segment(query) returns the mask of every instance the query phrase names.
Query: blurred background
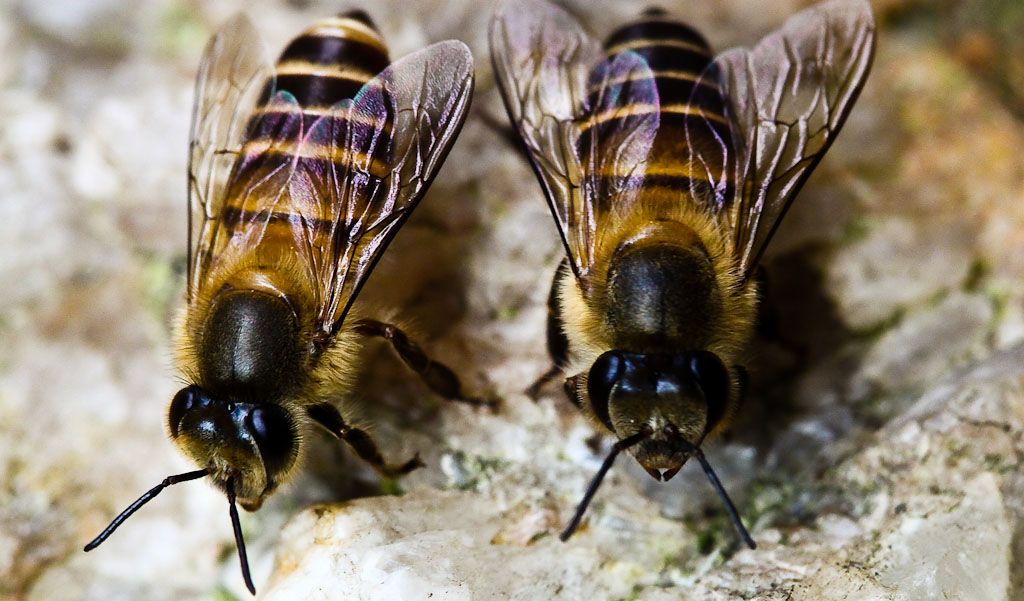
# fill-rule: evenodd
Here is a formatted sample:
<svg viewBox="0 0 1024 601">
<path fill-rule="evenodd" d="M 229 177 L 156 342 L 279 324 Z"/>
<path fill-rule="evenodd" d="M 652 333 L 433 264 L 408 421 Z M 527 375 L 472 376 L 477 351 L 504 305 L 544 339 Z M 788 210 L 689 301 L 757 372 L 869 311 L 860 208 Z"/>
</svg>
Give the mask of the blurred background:
<svg viewBox="0 0 1024 601">
<path fill-rule="evenodd" d="M 575 540 L 581 560 L 555 571 L 562 544 L 554 538 L 607 447 L 554 386 L 535 404 L 521 392 L 548 367 L 544 334 L 549 280 L 563 252 L 535 178 L 515 148 L 488 124 L 506 120 L 491 72 L 486 36 L 491 2 L 156 0 L 0 1 L 0 600 L 248 598 L 241 585 L 224 497 L 201 483 L 173 487 L 135 516 L 104 545 L 86 556 L 80 549 L 128 503 L 167 475 L 193 469 L 166 440 L 166 404 L 181 384 L 172 362 L 171 322 L 183 299 L 186 235 L 185 166 L 194 77 L 205 40 L 235 12 L 246 10 L 272 54 L 318 17 L 357 7 L 367 9 L 397 57 L 441 39 L 460 38 L 473 50 L 478 75 L 473 112 L 433 188 L 388 251 L 361 298 L 368 310 L 407 325 L 431 354 L 455 367 L 471 391 L 501 400 L 497 415 L 440 402 L 380 344 L 370 344 L 354 400 L 390 458 L 421 451 L 429 466 L 399 483 L 381 483 L 341 445 L 314 434 L 306 469 L 256 514 L 242 516 L 258 589 L 286 581 L 290 565 L 274 558 L 285 521 L 309 506 L 405 491 L 411 505 L 440 491 L 480 503 L 486 523 L 471 534 L 507 553 L 550 565 L 522 564 L 523 581 L 565 580 L 545 598 L 679 598 L 687 591 L 713 598 L 809 598 L 830 578 L 863 578 L 894 598 L 929 598 L 896 594 L 904 576 L 877 566 L 905 565 L 877 550 L 879 537 L 949 506 L 966 507 L 957 474 L 991 473 L 1008 534 L 992 547 L 999 574 L 975 573 L 1010 599 L 1024 599 L 1024 548 L 1020 373 L 1016 371 L 1024 327 L 1024 4 L 1016 0 L 874 0 L 879 35 L 875 69 L 842 134 L 794 206 L 769 250 L 762 334 L 751 362 L 753 394 L 730 436 L 709 452 L 766 555 L 736 554 L 733 534 L 698 470 L 688 467 L 670 487 L 650 480 L 631 460 L 621 460 L 593 509 L 591 539 Z M 715 48 L 750 44 L 812 1 L 662 0 L 658 4 L 702 29 Z M 893 435 L 942 386 L 959 387 L 963 376 L 1017 383 L 998 411 L 985 404 L 972 431 L 949 427 L 927 444 Z M 564 2 L 598 38 L 637 15 L 651 0 L 592 2 Z M 467 567 L 462 581 L 476 598 L 532 598 L 485 588 L 495 575 Z M 460 562 L 466 550 L 451 544 L 422 559 L 434 566 Z M 969 370 L 1001 356 L 992 376 Z M 915 452 L 869 454 L 891 442 Z M 771 554 L 788 544 L 806 555 Z"/>
</svg>

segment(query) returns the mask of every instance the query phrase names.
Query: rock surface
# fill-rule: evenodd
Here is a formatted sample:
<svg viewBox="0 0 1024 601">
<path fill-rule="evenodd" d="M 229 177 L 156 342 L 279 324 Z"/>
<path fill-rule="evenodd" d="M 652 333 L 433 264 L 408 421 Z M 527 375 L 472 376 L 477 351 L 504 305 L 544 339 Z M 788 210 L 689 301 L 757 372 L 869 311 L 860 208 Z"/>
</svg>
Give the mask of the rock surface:
<svg viewBox="0 0 1024 601">
<path fill-rule="evenodd" d="M 621 458 L 599 492 L 580 531 L 566 544 L 556 539 L 609 446 L 553 386 L 535 403 L 521 393 L 545 368 L 545 299 L 562 248 L 533 174 L 520 156 L 485 124 L 484 116 L 505 119 L 486 56 L 488 8 L 463 0 L 433 4 L 384 0 L 369 7 L 397 57 L 439 38 L 460 37 L 476 55 L 477 89 L 473 114 L 433 188 L 378 266 L 361 298 L 370 312 L 408 324 L 431 354 L 457 368 L 471 390 L 501 399 L 496 415 L 439 401 L 381 345 L 372 343 L 354 398 L 389 458 L 421 453 L 428 466 L 397 483 L 381 482 L 342 446 L 316 434 L 302 472 L 258 512 L 242 516 L 257 588 L 265 599 L 961 599 L 1024 600 L 1024 78 L 1019 39 L 1024 13 L 1013 0 L 987 0 L 953 8 L 894 0 L 873 2 L 882 28 L 874 71 L 844 131 L 792 209 L 766 257 L 765 334 L 752 349 L 752 396 L 729 436 L 706 449 L 759 545 L 755 552 L 742 548 L 699 469 L 690 465 L 669 484 L 654 482 L 632 460 Z M 184 176 L 192 81 L 205 38 L 245 2 L 0 0 L 0 157 L 0 559 L 0 600 L 249 598 L 239 576 L 224 497 L 199 483 L 170 488 L 97 550 L 85 555 L 80 548 L 129 502 L 167 475 L 192 469 L 165 438 L 166 404 L 176 389 L 169 325 L 182 297 L 185 229 Z M 808 2 L 773 0 L 752 13 L 749 2 L 662 3 L 694 21 L 717 47 L 751 42 Z M 340 9 L 331 3 L 267 1 L 248 9 L 273 52 L 315 18 Z M 650 4 L 640 0 L 601 4 L 573 0 L 566 4 L 601 34 Z"/>
</svg>

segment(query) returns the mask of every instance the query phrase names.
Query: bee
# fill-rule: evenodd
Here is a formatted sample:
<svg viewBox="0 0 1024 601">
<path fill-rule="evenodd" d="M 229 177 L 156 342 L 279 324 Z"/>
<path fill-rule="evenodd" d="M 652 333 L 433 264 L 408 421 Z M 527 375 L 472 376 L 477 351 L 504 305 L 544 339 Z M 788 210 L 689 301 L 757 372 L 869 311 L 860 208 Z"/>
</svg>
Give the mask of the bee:
<svg viewBox="0 0 1024 601">
<path fill-rule="evenodd" d="M 549 300 L 548 346 L 555 366 L 541 381 L 563 374 L 569 400 L 618 438 L 587 490 L 561 540 L 567 540 L 577 528 L 602 479 L 623 450 L 634 457 L 655 480 L 669 481 L 691 457 L 699 461 L 744 542 L 756 546 L 702 451 L 704 441 L 724 430 L 741 402 L 745 378 L 741 355 L 751 339 L 758 297 L 752 273 L 790 203 L 837 135 L 863 86 L 873 58 L 875 26 L 867 0 L 831 0 L 798 13 L 750 49 L 734 49 L 715 56 L 701 33 L 656 8 L 614 32 L 603 47 L 570 15 L 545 0 L 508 0 L 498 8 L 489 28 L 493 64 L 508 115 L 525 148 L 557 224 L 567 255 L 556 271 Z"/>
<path fill-rule="evenodd" d="M 401 464 L 387 464 L 370 434 L 346 421 L 333 401 L 344 398 L 357 365 L 361 339 L 372 335 L 389 339 L 401 359 L 443 397 L 466 401 L 455 373 L 430 358 L 395 325 L 356 316 L 351 306 L 378 259 L 426 191 L 450 149 L 466 117 L 473 88 L 472 55 L 462 41 L 439 42 L 391 63 L 377 28 L 362 10 L 321 20 L 290 42 L 275 64 L 270 62 L 250 21 L 242 14 L 227 23 L 207 44 L 198 73 L 189 148 L 189 220 L 187 302 L 178 324 L 179 364 L 188 384 L 171 399 L 167 423 L 173 441 L 200 469 L 167 478 L 122 512 L 85 550 L 96 548 L 129 516 L 171 484 L 207 477 L 226 494 L 245 585 L 254 594 L 236 504 L 254 511 L 296 470 L 307 432 L 315 423 L 350 445 L 357 455 L 385 476 L 399 476 L 421 465 L 418 455 Z"/>
</svg>

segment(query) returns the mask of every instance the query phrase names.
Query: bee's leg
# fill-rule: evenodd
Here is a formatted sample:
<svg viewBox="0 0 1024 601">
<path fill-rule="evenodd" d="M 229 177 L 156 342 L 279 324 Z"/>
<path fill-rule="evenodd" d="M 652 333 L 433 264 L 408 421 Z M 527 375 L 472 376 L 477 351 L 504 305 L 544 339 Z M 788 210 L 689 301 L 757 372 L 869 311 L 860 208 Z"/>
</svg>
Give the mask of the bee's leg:
<svg viewBox="0 0 1024 601">
<path fill-rule="evenodd" d="M 548 300 L 547 345 L 548 351 L 553 363 L 551 368 L 524 391 L 529 397 L 536 400 L 542 388 L 552 381 L 563 372 L 568 361 L 569 347 L 569 342 L 564 330 L 561 315 L 561 305 L 558 293 L 562 279 L 568 276 L 570 272 L 567 259 L 563 259 L 556 270 L 553 280 Z"/>
<path fill-rule="evenodd" d="M 364 430 L 351 426 L 346 423 L 336 407 L 328 403 L 319 403 L 307 407 L 307 413 L 312 420 L 320 425 L 333 435 L 349 444 L 359 457 L 368 463 L 379 473 L 385 476 L 394 478 L 408 473 L 424 465 L 417 453 L 414 457 L 402 464 L 387 464 L 370 434 Z"/>
<path fill-rule="evenodd" d="M 563 384 L 564 392 L 571 402 L 578 408 L 583 408 L 585 398 L 584 393 L 587 381 L 587 373 L 580 373 L 566 379 Z"/>
<path fill-rule="evenodd" d="M 735 374 L 736 398 L 729 413 L 736 416 L 746 401 L 749 390 L 749 375 L 747 369 L 741 365 L 733 365 L 732 368 Z M 713 416 L 709 405 L 709 410 L 706 433 L 714 432 L 726 442 L 731 441 L 734 433 L 731 420 L 722 423 L 726 418 L 724 405 Z"/>
<path fill-rule="evenodd" d="M 562 374 L 562 369 L 556 365 L 553 365 L 524 391 L 526 395 L 535 401 L 537 400 L 542 389 L 544 388 Z"/>
<path fill-rule="evenodd" d="M 473 405 L 494 408 L 497 404 L 492 400 L 464 396 L 459 378 L 450 368 L 432 359 L 397 326 L 370 319 L 364 319 L 357 322 L 354 329 L 359 334 L 384 338 L 389 341 L 404 363 L 412 370 L 418 374 L 433 391 L 444 398 Z"/>
</svg>

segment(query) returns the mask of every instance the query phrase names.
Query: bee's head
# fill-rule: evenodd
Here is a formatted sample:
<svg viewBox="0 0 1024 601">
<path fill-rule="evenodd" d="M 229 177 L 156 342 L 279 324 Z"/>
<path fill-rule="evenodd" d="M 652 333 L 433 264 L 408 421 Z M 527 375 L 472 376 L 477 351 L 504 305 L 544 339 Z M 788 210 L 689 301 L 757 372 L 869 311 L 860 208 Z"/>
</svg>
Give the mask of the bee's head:
<svg viewBox="0 0 1024 601">
<path fill-rule="evenodd" d="M 172 438 L 201 468 L 192 472 L 170 476 L 144 494 L 116 517 L 102 533 L 85 546 L 85 552 L 94 549 L 104 542 L 126 519 L 170 485 L 206 477 L 225 492 L 229 503 L 230 515 L 244 581 L 248 589 L 256 595 L 250 572 L 236 502 L 249 510 L 256 510 L 287 474 L 297 460 L 299 435 L 295 421 L 282 406 L 270 403 L 234 402 L 212 395 L 195 384 L 178 391 L 172 400 L 169 410 L 169 427 Z"/>
<path fill-rule="evenodd" d="M 214 397 L 198 386 L 192 385 L 179 391 L 172 400 L 168 417 L 171 436 L 184 452 L 200 466 L 208 470 L 215 485 L 225 490 L 228 479 L 232 478 L 235 492 L 242 507 L 249 510 L 258 509 L 264 500 L 286 476 L 296 462 L 299 444 L 297 425 L 284 408 L 272 403 L 233 402 Z"/>
<path fill-rule="evenodd" d="M 589 373 L 587 384 L 589 400 L 593 413 L 622 440 L 634 435 L 644 429 L 650 432 L 649 436 L 630 448 L 630 452 L 653 477 L 668 480 L 677 472 L 723 416 L 730 392 L 730 375 L 720 359 L 713 353 L 702 350 L 671 354 L 644 354 L 613 350 L 603 354 L 596 360 Z"/>
<path fill-rule="evenodd" d="M 723 417 L 731 389 L 731 375 L 718 357 L 709 351 L 693 351 L 675 354 L 642 354 L 613 350 L 603 354 L 596 360 L 587 377 L 587 389 L 592 411 L 619 439 L 592 480 L 570 523 L 559 537 L 565 542 L 579 525 L 589 503 L 618 454 L 624 451 L 630 452 L 652 476 L 659 480 L 672 478 L 689 458 L 695 457 L 721 498 L 731 519 L 744 542 L 753 549 L 756 545 L 743 525 L 735 508 L 701 450 L 700 445 L 706 435 Z"/>
</svg>

